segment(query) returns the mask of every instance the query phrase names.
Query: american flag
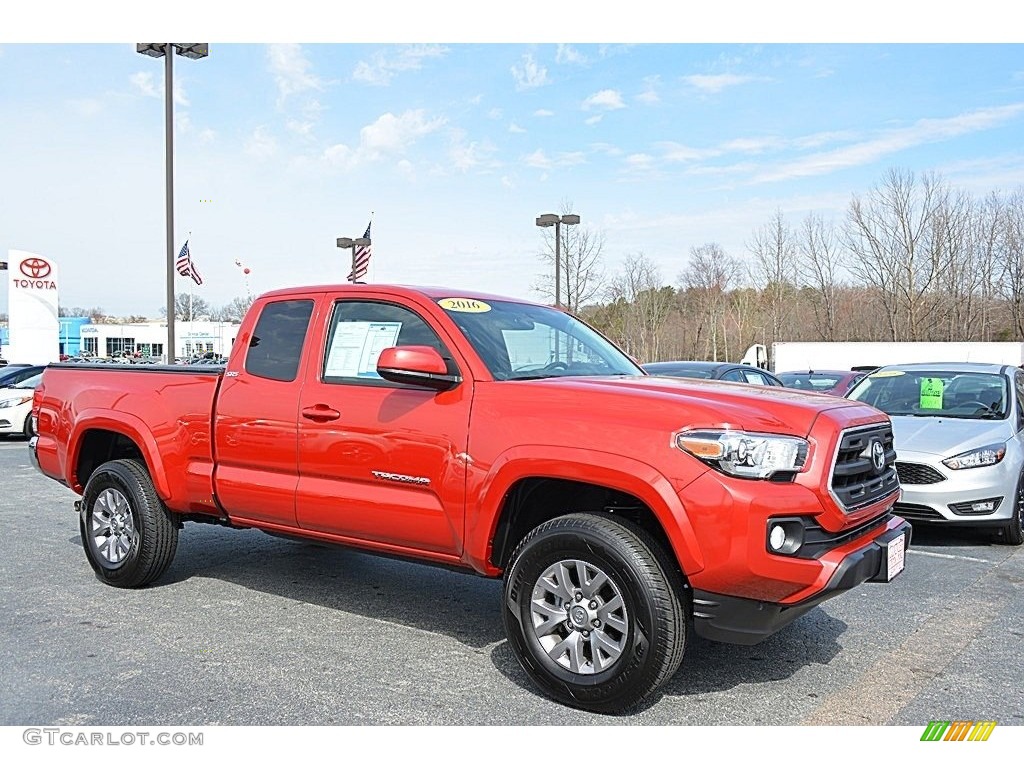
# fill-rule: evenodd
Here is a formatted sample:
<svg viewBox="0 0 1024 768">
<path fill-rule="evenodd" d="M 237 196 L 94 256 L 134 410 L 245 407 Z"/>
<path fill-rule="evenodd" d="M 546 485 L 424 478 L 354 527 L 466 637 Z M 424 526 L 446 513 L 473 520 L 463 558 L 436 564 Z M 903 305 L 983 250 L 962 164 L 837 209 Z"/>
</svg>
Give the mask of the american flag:
<svg viewBox="0 0 1024 768">
<path fill-rule="evenodd" d="M 353 255 L 353 265 L 352 270 L 346 279 L 350 282 L 355 282 L 359 280 L 367 274 L 369 262 L 371 257 L 371 246 L 368 242 L 366 245 L 359 245 L 355 247 Z M 372 219 L 363 234 L 363 238 L 369 241 L 372 223 Z"/>
<path fill-rule="evenodd" d="M 180 252 L 176 262 L 176 268 L 179 274 L 184 277 L 191 277 L 197 285 L 202 285 L 203 280 L 191 258 L 187 239 Z"/>
</svg>

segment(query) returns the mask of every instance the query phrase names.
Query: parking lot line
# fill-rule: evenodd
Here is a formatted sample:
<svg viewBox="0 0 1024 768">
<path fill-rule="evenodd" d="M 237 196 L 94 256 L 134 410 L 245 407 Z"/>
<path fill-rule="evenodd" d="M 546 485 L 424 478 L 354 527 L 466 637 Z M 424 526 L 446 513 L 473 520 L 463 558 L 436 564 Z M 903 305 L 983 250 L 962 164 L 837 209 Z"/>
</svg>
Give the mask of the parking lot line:
<svg viewBox="0 0 1024 768">
<path fill-rule="evenodd" d="M 923 555 L 937 558 L 957 560 L 990 564 L 994 564 L 998 561 L 995 561 L 963 555 L 956 555 L 945 553 L 933 552 L 916 549 L 909 549 L 908 552 L 917 555 Z"/>
</svg>

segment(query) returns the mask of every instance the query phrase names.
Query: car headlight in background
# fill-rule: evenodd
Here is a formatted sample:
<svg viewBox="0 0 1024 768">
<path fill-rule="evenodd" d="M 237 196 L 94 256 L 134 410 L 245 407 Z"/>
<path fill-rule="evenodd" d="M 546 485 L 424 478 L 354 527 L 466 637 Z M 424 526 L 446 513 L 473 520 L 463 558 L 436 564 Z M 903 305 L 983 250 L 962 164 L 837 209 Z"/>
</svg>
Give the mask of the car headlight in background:
<svg viewBox="0 0 1024 768">
<path fill-rule="evenodd" d="M 677 434 L 675 445 L 691 455 L 729 475 L 754 479 L 770 478 L 777 473 L 792 473 L 800 470 L 804 467 L 808 454 L 808 441 L 796 437 L 725 430 L 694 430 Z"/>
<path fill-rule="evenodd" d="M 998 443 L 972 450 L 943 460 L 942 463 L 949 468 L 955 470 L 970 468 L 989 466 L 999 463 L 1006 454 L 1006 443 Z"/>
<path fill-rule="evenodd" d="M 32 401 L 32 394 L 27 396 L 21 396 L 0 401 L 0 409 L 15 407 L 26 403 Z"/>
</svg>

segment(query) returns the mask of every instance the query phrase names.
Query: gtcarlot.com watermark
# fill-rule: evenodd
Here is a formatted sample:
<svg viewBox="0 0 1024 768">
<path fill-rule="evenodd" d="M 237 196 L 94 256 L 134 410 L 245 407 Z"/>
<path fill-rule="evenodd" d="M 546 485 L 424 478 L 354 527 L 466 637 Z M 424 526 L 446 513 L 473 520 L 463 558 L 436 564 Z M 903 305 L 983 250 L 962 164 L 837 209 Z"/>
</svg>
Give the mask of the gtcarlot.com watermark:
<svg viewBox="0 0 1024 768">
<path fill-rule="evenodd" d="M 170 731 L 113 731 L 91 730 L 49 727 L 45 728 L 26 728 L 21 735 L 24 743 L 29 745 L 66 746 L 203 746 L 204 733 L 198 732 Z"/>
</svg>

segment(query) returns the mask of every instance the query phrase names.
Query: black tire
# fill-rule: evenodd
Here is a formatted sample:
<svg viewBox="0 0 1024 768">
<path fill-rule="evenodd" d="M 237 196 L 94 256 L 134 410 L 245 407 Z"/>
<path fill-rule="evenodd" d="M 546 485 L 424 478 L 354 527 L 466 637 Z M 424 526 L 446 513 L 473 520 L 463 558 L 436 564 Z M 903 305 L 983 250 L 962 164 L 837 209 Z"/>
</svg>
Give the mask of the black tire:
<svg viewBox="0 0 1024 768">
<path fill-rule="evenodd" d="M 31 439 L 35 433 L 32 427 L 31 413 L 26 417 L 23 429 L 23 433 L 26 439 Z"/>
<path fill-rule="evenodd" d="M 158 497 L 145 465 L 134 459 L 120 459 L 103 463 L 91 476 L 85 490 L 80 518 L 80 529 L 83 545 L 88 561 L 100 579 L 110 585 L 125 588 L 136 588 L 148 585 L 163 575 L 173 560 L 178 542 L 178 526 L 173 516 Z"/>
<path fill-rule="evenodd" d="M 1007 544 L 1012 545 L 1019 545 L 1024 544 L 1024 474 L 1022 474 L 1018 481 L 1014 501 L 1013 519 L 1002 529 L 1002 541 Z"/>
<path fill-rule="evenodd" d="M 504 577 L 503 616 L 510 645 L 523 668 L 547 696 L 572 707 L 603 713 L 616 713 L 633 709 L 675 673 L 681 663 L 687 634 L 681 575 L 656 542 L 644 531 L 625 520 L 597 514 L 571 514 L 545 522 L 534 529 L 518 544 Z M 554 574 L 562 563 L 574 564 L 564 572 L 571 597 L 560 610 L 536 612 L 535 596 L 544 604 L 561 602 L 562 579 L 540 581 L 547 574 Z M 600 581 L 597 572 L 607 577 L 604 589 L 586 596 L 582 592 Z M 601 610 L 617 604 L 615 597 L 620 596 L 625 613 L 601 614 Z M 617 657 L 606 653 L 597 646 L 609 639 L 617 648 Z M 578 671 L 573 671 L 573 650 L 560 651 L 562 645 L 574 644 Z M 584 630 L 585 621 L 596 621 L 601 630 Z M 595 574 L 589 585 L 580 584 L 590 572 Z M 567 620 L 546 629 L 560 615 Z M 587 606 L 598 609 L 584 617 Z M 583 577 L 575 570 L 583 562 Z M 547 588 L 557 584 L 557 592 Z"/>
</svg>

